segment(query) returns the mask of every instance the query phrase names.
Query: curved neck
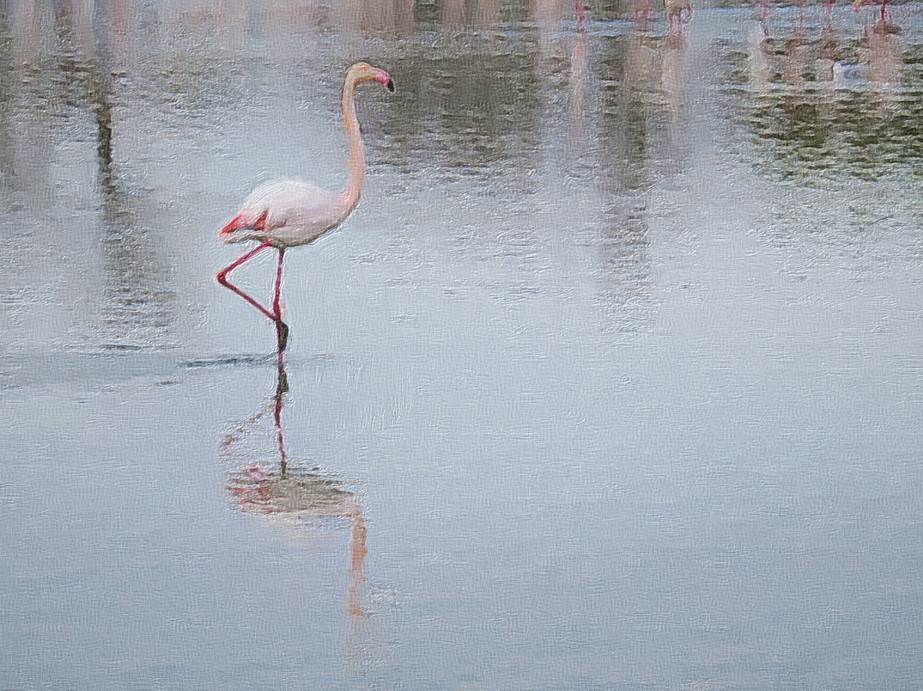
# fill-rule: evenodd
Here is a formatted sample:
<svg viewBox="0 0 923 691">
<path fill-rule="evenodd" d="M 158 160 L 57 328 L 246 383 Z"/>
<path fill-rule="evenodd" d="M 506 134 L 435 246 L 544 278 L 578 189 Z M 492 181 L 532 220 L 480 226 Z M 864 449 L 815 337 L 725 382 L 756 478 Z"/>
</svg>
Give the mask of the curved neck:
<svg viewBox="0 0 923 691">
<path fill-rule="evenodd" d="M 340 196 L 348 214 L 357 205 L 360 198 L 366 171 L 366 165 L 360 129 L 355 109 L 354 93 L 355 81 L 349 77 L 344 84 L 341 104 L 348 149 L 347 165 L 348 177 L 347 184 Z"/>
</svg>

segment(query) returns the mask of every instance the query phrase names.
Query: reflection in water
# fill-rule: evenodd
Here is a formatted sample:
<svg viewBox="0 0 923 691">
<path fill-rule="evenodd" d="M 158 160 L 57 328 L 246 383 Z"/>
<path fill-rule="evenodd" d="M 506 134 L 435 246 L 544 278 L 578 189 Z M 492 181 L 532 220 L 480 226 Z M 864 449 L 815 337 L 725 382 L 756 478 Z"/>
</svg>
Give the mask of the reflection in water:
<svg viewBox="0 0 923 691">
<path fill-rule="evenodd" d="M 175 292 L 170 286 L 170 266 L 161 253 L 157 231 L 144 220 L 144 200 L 128 171 L 119 169 L 116 129 L 127 122 L 119 113 L 120 92 L 111 64 L 118 54 L 120 21 L 111 22 L 105 8 L 93 2 L 70 1 L 43 7 L 42 3 L 16 3 L 8 16 L 15 24 L 12 36 L 23 43 L 0 43 L 10 49 L 12 71 L 4 74 L 3 92 L 17 95 L 0 104 L 0 170 L 0 194 L 9 195 L 5 219 L 21 232 L 30 231 L 30 238 L 17 249 L 37 255 L 64 250 L 60 255 L 45 258 L 60 265 L 29 284 L 21 299 L 25 304 L 43 302 L 41 291 L 81 293 L 83 300 L 67 315 L 81 326 L 81 345 L 116 350 L 171 347 L 168 332 L 175 316 Z M 118 4 L 113 6 L 114 18 L 119 19 Z M 84 161 L 96 173 L 82 170 Z M 28 206 L 18 204 L 17 199 L 28 199 Z M 0 61 L 5 61 L 5 51 L 0 50 Z"/>
<path fill-rule="evenodd" d="M 530 281 L 527 264 L 541 262 L 546 228 L 521 218 L 543 217 L 564 177 L 593 189 L 596 240 L 616 249 L 617 267 L 646 245 L 647 191 L 666 177 L 684 173 L 689 152 L 687 86 L 704 80 L 685 35 L 652 33 L 642 17 L 626 28 L 613 23 L 626 8 L 577 0 L 536 0 L 516 6 L 485 0 L 456 0 L 424 5 L 405 2 L 279 4 L 259 13 L 228 6 L 147 4 L 140 11 L 120 0 L 109 3 L 65 2 L 43 9 L 37 3 L 17 2 L 4 17 L 11 40 L 0 56 L 13 72 L 0 75 L 5 94 L 18 94 L 26 109 L 10 96 L 0 104 L 0 192 L 12 210 L 31 184 L 49 187 L 48 155 L 20 149 L 23 129 L 48 140 L 40 151 L 61 151 L 52 143 L 60 121 L 92 123 L 97 196 L 89 201 L 101 247 L 103 312 L 86 319 L 84 339 L 107 348 L 172 347 L 178 288 L 167 248 L 180 246 L 192 229 L 176 221 L 166 228 L 147 200 L 153 186 L 136 153 L 155 147 L 156 131 L 191 141 L 218 132 L 220 157 L 250 141 L 228 124 L 243 113 L 280 106 L 279 94 L 300 93 L 298 101 L 326 103 L 316 92 L 304 92 L 303 64 L 290 65 L 292 46 L 301 45 L 332 75 L 375 41 L 393 41 L 385 61 L 400 78 L 403 95 L 381 113 L 385 136 L 377 136 L 370 167 L 389 173 L 407 196 L 455 183 L 454 194 L 483 209 L 459 219 L 428 218 L 480 257 L 518 258 L 521 275 L 491 290 L 513 300 Z M 910 124 L 920 92 L 902 87 L 906 61 L 919 61 L 918 48 L 878 23 L 853 41 L 826 13 L 819 37 L 815 26 L 801 22 L 771 39 L 763 23 L 744 44 L 722 39 L 713 45 L 732 48 L 718 62 L 727 71 L 735 51 L 749 53 L 749 122 L 768 159 L 760 169 L 853 171 L 869 177 L 918 157 L 920 132 Z M 627 283 L 613 277 L 611 293 L 634 303 L 648 290 L 637 286 L 633 270 Z M 212 191 L 235 189 L 236 178 L 212 184 Z M 297 72 L 297 82 L 278 90 L 273 79 L 288 79 Z M 611 274 L 610 255 L 591 274 Z M 420 235 L 409 228 L 392 247 Z M 265 65 L 246 52 L 253 45 Z"/>
<path fill-rule="evenodd" d="M 649 190 L 665 178 L 683 174 L 689 157 L 688 46 L 685 34 L 652 35 L 643 13 L 637 13 L 628 36 L 612 37 L 605 42 L 597 62 L 602 104 L 601 130 L 596 148 L 598 158 L 593 162 L 595 184 L 601 192 L 603 218 L 590 244 L 598 247 L 602 277 L 601 299 L 607 317 L 606 330 L 621 332 L 645 331 L 649 328 L 656 306 L 650 295 L 653 291 Z"/>
<path fill-rule="evenodd" d="M 873 26 L 871 31 L 865 30 L 865 43 L 868 53 L 869 81 L 878 97 L 879 107 L 887 113 L 897 114 L 901 108 L 900 100 L 902 75 L 904 66 L 903 47 L 899 27 L 884 20 L 879 20 Z"/>
<path fill-rule="evenodd" d="M 170 346 L 165 336 L 175 316 L 176 292 L 164 286 L 169 274 L 169 266 L 156 250 L 156 228 L 145 227 L 136 208 L 138 196 L 119 176 L 114 162 L 113 141 L 113 107 L 116 70 L 104 70 L 101 65 L 110 56 L 120 54 L 117 30 L 120 25 L 103 21 L 100 44 L 101 50 L 82 66 L 85 76 L 87 102 L 93 113 L 97 140 L 98 178 L 102 201 L 103 226 L 105 234 L 102 244 L 103 251 L 104 289 L 103 317 L 106 342 L 101 346 L 116 349 L 136 349 Z"/>
<path fill-rule="evenodd" d="M 615 21 L 637 7 L 577 0 L 537 0 L 516 4 L 486 0 L 278 3 L 259 11 L 229 4 L 99 2 L 72 0 L 58 3 L 8 2 L 0 14 L 0 88 L 0 193 L 11 232 L 61 234 L 62 218 L 44 218 L 38 208 L 26 219 L 24 199 L 59 196 L 61 161 L 52 157 L 79 159 L 69 138 L 82 143 L 80 127 L 90 124 L 97 187 L 74 205 L 93 217 L 91 222 L 66 219 L 90 235 L 85 247 L 101 247 L 101 272 L 86 272 L 87 283 L 102 275 L 103 307 L 80 324 L 85 340 L 110 348 L 171 347 L 178 293 L 169 247 L 179 247 L 192 229 L 175 219 L 169 228 L 149 202 L 150 190 L 168 187 L 147 171 L 168 166 L 155 156 L 139 163 L 139 153 L 156 149 L 158 138 L 189 141 L 194 150 L 208 133 L 215 133 L 219 159 L 237 146 L 249 147 L 265 121 L 247 123 L 246 137 L 232 125 L 245 113 L 284 107 L 294 92 L 299 105 L 326 102 L 306 87 L 304 63 L 292 58 L 296 45 L 325 73 L 335 74 L 358 54 L 383 50 L 405 93 L 382 113 L 387 136 L 378 138 L 371 166 L 391 170 L 407 193 L 459 182 L 459 195 L 490 207 L 445 224 L 456 235 L 514 238 L 539 255 L 542 230 L 527 223 L 495 232 L 477 218 L 539 215 L 564 175 L 595 188 L 605 226 L 646 214 L 645 192 L 665 176 L 683 172 L 688 152 L 686 85 L 703 81 L 685 37 L 651 34 L 643 18 L 628 28 Z M 910 66 L 921 64 L 913 31 L 898 32 L 899 12 L 853 39 L 829 7 L 819 10 L 821 34 L 797 7 L 789 29 L 769 39 L 765 23 L 742 51 L 737 36 L 713 42 L 723 53 L 717 67 L 733 71 L 733 52 L 749 52 L 748 124 L 769 161 L 759 161 L 760 170 L 782 169 L 785 176 L 829 170 L 872 177 L 912 166 L 920 152 L 919 90 L 904 84 Z M 210 189 L 234 189 L 236 171 Z M 21 290 L 16 278 L 7 278 L 4 293 Z M 44 237 L 20 252 L 51 246 Z M 470 242 L 482 254 L 495 244 Z M 543 170 L 549 175 L 541 184 L 533 173 Z M 173 157 L 191 153 L 174 146 Z M 209 170 L 223 170 L 220 159 Z"/>
<path fill-rule="evenodd" d="M 751 21 L 748 29 L 747 38 L 747 51 L 748 79 L 752 89 L 755 93 L 762 94 L 766 93 L 769 89 L 772 77 L 772 67 L 771 42 L 765 22 L 756 23 Z"/>
<path fill-rule="evenodd" d="M 896 33 L 868 26 L 842 2 L 828 22 L 781 7 L 764 31 L 749 6 L 701 8 L 682 36 L 628 22 L 628 2 L 593 1 L 591 21 L 580 22 L 574 2 L 331 0 L 263 3 L 0 0 L 0 216 L 7 241 L 0 257 L 0 356 L 50 337 L 73 342 L 52 317 L 73 318 L 87 342 L 162 347 L 181 332 L 189 368 L 170 369 L 171 356 L 21 357 L 22 368 L 45 369 L 52 384 L 32 400 L 27 386 L 4 393 L 14 432 L 6 472 L 17 501 L 4 547 L 42 546 L 16 560 L 3 592 L 2 653 L 23 671 L 6 686 L 114 686 L 157 677 L 170 687 L 255 685 L 262 668 L 305 688 L 346 686 L 339 636 L 351 628 L 385 630 L 395 654 L 372 644 L 362 665 L 384 672 L 364 686 L 416 687 L 713 685 L 766 687 L 775 679 L 810 679 L 806 684 L 880 688 L 884 674 L 862 675 L 863 656 L 893 662 L 894 644 L 918 633 L 913 617 L 888 614 L 919 602 L 907 587 L 917 552 L 889 571 L 878 566 L 914 547 L 913 539 L 875 540 L 919 517 L 915 492 L 920 378 L 914 355 L 921 258 L 918 205 L 922 58 L 918 20 Z M 369 158 L 381 203 L 303 272 L 298 309 L 318 327 L 297 349 L 331 351 L 340 375 L 316 382 L 324 408 L 298 420 L 282 369 L 267 408 L 227 435 L 221 479 L 189 471 L 187 459 L 201 454 L 201 433 L 235 403 L 221 383 L 247 389 L 262 371 L 261 360 L 219 356 L 233 333 L 235 351 L 257 350 L 205 270 L 219 262 L 211 228 L 248 181 L 272 171 L 340 171 L 339 128 L 327 126 L 337 74 L 361 56 L 387 65 L 405 91 L 369 120 Z M 341 457 L 375 453 L 373 487 L 384 489 L 372 563 L 366 536 L 371 507 L 343 477 L 317 469 L 295 450 L 316 419 Z M 130 361 L 151 362 L 161 387 L 149 373 L 112 385 L 107 371 L 75 381 L 69 361 L 119 373 Z M 384 582 L 403 582 L 402 606 L 382 613 L 364 579 L 371 571 Z M 281 531 L 339 543 L 324 559 L 273 539 Z M 201 498 L 216 489 L 235 511 L 213 512 Z M 241 565 L 236 548 L 256 530 L 251 559 Z M 195 314 L 172 294 L 212 301 Z M 901 679 L 920 678 L 917 660 L 902 666 Z M 186 477 L 172 509 L 161 498 Z M 272 596 L 240 584 L 273 582 Z M 34 532 L 27 546 L 15 533 L 19 524 Z M 870 539 L 877 552 L 852 558 Z M 134 453 L 138 472 L 119 472 Z M 0 372 L 0 390 L 20 379 Z M 728 560 L 729 543 L 749 558 Z"/>
<path fill-rule="evenodd" d="M 805 72 L 808 64 L 812 46 L 810 45 L 803 28 L 799 22 L 798 28 L 784 41 L 785 49 L 785 64 L 783 72 L 783 80 L 789 87 L 787 97 L 790 101 L 793 95 L 800 95 L 805 85 Z"/>
<path fill-rule="evenodd" d="M 750 87 L 748 123 L 759 145 L 770 148 L 773 162 L 763 170 L 778 170 L 785 177 L 844 173 L 870 179 L 915 166 L 923 143 L 923 133 L 912 114 L 919 110 L 921 91 L 903 83 L 906 60 L 910 59 L 900 34 L 877 25 L 865 28 L 855 38 L 841 38 L 840 30 L 827 21 L 815 35 L 798 23 L 787 37 L 757 39 L 758 31 L 751 29 L 748 44 L 748 72 L 728 69 L 726 83 L 747 83 Z"/>
<path fill-rule="evenodd" d="M 229 474 L 226 487 L 242 510 L 271 518 L 296 519 L 298 525 L 314 530 L 319 528 L 311 522 L 332 519 L 346 519 L 350 525 L 349 560 L 347 595 L 347 612 L 352 617 L 362 617 L 367 613 L 362 601 L 362 586 L 365 581 L 363 568 L 367 550 L 367 531 L 362 511 L 354 493 L 343 488 L 337 480 L 308 468 L 291 464 L 286 451 L 282 418 L 285 397 L 289 390 L 288 378 L 280 356 L 277 372 L 276 391 L 269 405 L 236 426 L 223 440 L 221 450 L 225 457 L 230 456 L 242 440 L 267 413 L 272 412 L 278 463 L 250 463 Z"/>
<path fill-rule="evenodd" d="M 687 49 L 685 36 L 679 34 L 665 37 L 661 63 L 661 82 L 669 115 L 668 135 L 669 139 L 668 149 L 671 153 L 671 157 L 677 169 L 681 169 L 680 162 L 685 159 L 688 151 L 688 117 L 686 105 L 686 77 Z"/>
<path fill-rule="evenodd" d="M 572 45 L 570 57 L 570 72 L 569 77 L 571 97 L 571 109 L 573 120 L 573 129 L 572 133 L 574 144 L 578 146 L 586 135 L 586 111 L 587 85 L 589 68 L 587 50 L 587 44 L 588 40 L 585 26 L 586 12 L 581 1 L 576 0 L 577 30 Z"/>
</svg>

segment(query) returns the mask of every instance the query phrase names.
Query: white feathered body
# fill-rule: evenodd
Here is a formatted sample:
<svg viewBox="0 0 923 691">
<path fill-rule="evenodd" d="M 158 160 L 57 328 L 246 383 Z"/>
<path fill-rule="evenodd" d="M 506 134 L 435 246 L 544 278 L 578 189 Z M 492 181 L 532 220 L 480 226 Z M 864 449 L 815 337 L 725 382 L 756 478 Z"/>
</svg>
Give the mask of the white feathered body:
<svg viewBox="0 0 923 691">
<path fill-rule="evenodd" d="M 251 240 L 269 242 L 278 247 L 289 247 L 308 244 L 341 224 L 356 205 L 341 194 L 320 188 L 306 181 L 288 179 L 263 183 L 253 190 L 243 203 L 228 232 L 223 235 L 224 242 L 233 243 Z"/>
</svg>

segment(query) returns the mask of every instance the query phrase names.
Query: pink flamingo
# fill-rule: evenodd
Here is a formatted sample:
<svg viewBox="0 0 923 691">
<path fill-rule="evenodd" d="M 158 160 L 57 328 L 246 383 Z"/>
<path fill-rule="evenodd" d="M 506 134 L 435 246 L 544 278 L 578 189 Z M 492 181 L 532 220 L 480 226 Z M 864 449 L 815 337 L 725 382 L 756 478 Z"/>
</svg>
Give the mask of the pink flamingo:
<svg viewBox="0 0 923 691">
<path fill-rule="evenodd" d="M 279 180 L 260 185 L 246 198 L 237 214 L 219 230 L 219 237 L 228 244 L 254 240 L 261 243 L 217 273 L 218 282 L 239 295 L 276 324 L 279 356 L 286 348 L 289 328 L 282 320 L 280 296 L 284 254 L 287 247 L 310 244 L 326 233 L 340 226 L 349 216 L 359 202 L 366 171 L 363 143 L 355 109 L 354 91 L 357 85 L 367 81 L 375 81 L 394 91 L 393 80 L 387 71 L 360 61 L 349 68 L 344 81 L 341 106 L 348 148 L 347 168 L 348 180 L 345 189 L 340 192 L 329 191 L 300 180 Z M 267 308 L 228 280 L 229 273 L 270 246 L 278 249 L 278 261 L 272 310 Z"/>
<path fill-rule="evenodd" d="M 585 25 L 587 16 L 586 8 L 581 0 L 575 0 L 575 12 L 577 20 L 577 30 L 582 33 L 585 29 Z"/>
<path fill-rule="evenodd" d="M 674 17 L 678 28 L 678 33 L 682 34 L 684 25 L 683 18 L 683 10 L 686 10 L 686 22 L 690 20 L 693 9 L 689 0 L 664 0 L 664 6 L 666 11 L 668 22 L 668 33 L 673 34 Z"/>
<path fill-rule="evenodd" d="M 900 27 L 892 23 L 888 19 L 888 13 L 887 6 L 890 0 L 853 0 L 853 11 L 858 12 L 865 4 L 880 4 L 880 18 L 873 28 L 876 33 L 900 33 Z"/>
</svg>

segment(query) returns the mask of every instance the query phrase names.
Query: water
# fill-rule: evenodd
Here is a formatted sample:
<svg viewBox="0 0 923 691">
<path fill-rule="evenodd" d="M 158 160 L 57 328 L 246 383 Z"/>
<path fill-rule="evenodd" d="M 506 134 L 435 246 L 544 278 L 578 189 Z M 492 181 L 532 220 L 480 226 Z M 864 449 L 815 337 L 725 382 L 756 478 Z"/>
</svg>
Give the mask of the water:
<svg viewBox="0 0 923 691">
<path fill-rule="evenodd" d="M 662 13 L 646 25 L 631 8 L 591 2 L 586 27 L 577 26 L 571 3 L 275 3 L 268 9 L 221 3 L 23 2 L 0 2 L 0 415 L 4 421 L 0 483 L 0 686 L 7 688 L 325 688 L 916 687 L 923 676 L 923 581 L 920 577 L 923 383 L 921 344 L 923 5 L 909 2 L 889 10 L 898 34 L 873 29 L 878 9 L 772 7 L 762 24 L 751 7 L 698 7 L 682 37 L 666 35 Z M 364 200 L 342 231 L 287 254 L 284 303 L 292 333 L 285 371 L 276 372 L 273 330 L 257 312 L 213 281 L 242 248 L 222 246 L 214 235 L 256 182 L 288 174 L 338 186 L 346 163 L 337 103 L 342 73 L 359 58 L 390 70 L 398 92 L 367 86 L 358 99 L 370 166 Z M 274 266 L 269 255 L 234 274 L 247 289 L 268 296 Z"/>
</svg>

